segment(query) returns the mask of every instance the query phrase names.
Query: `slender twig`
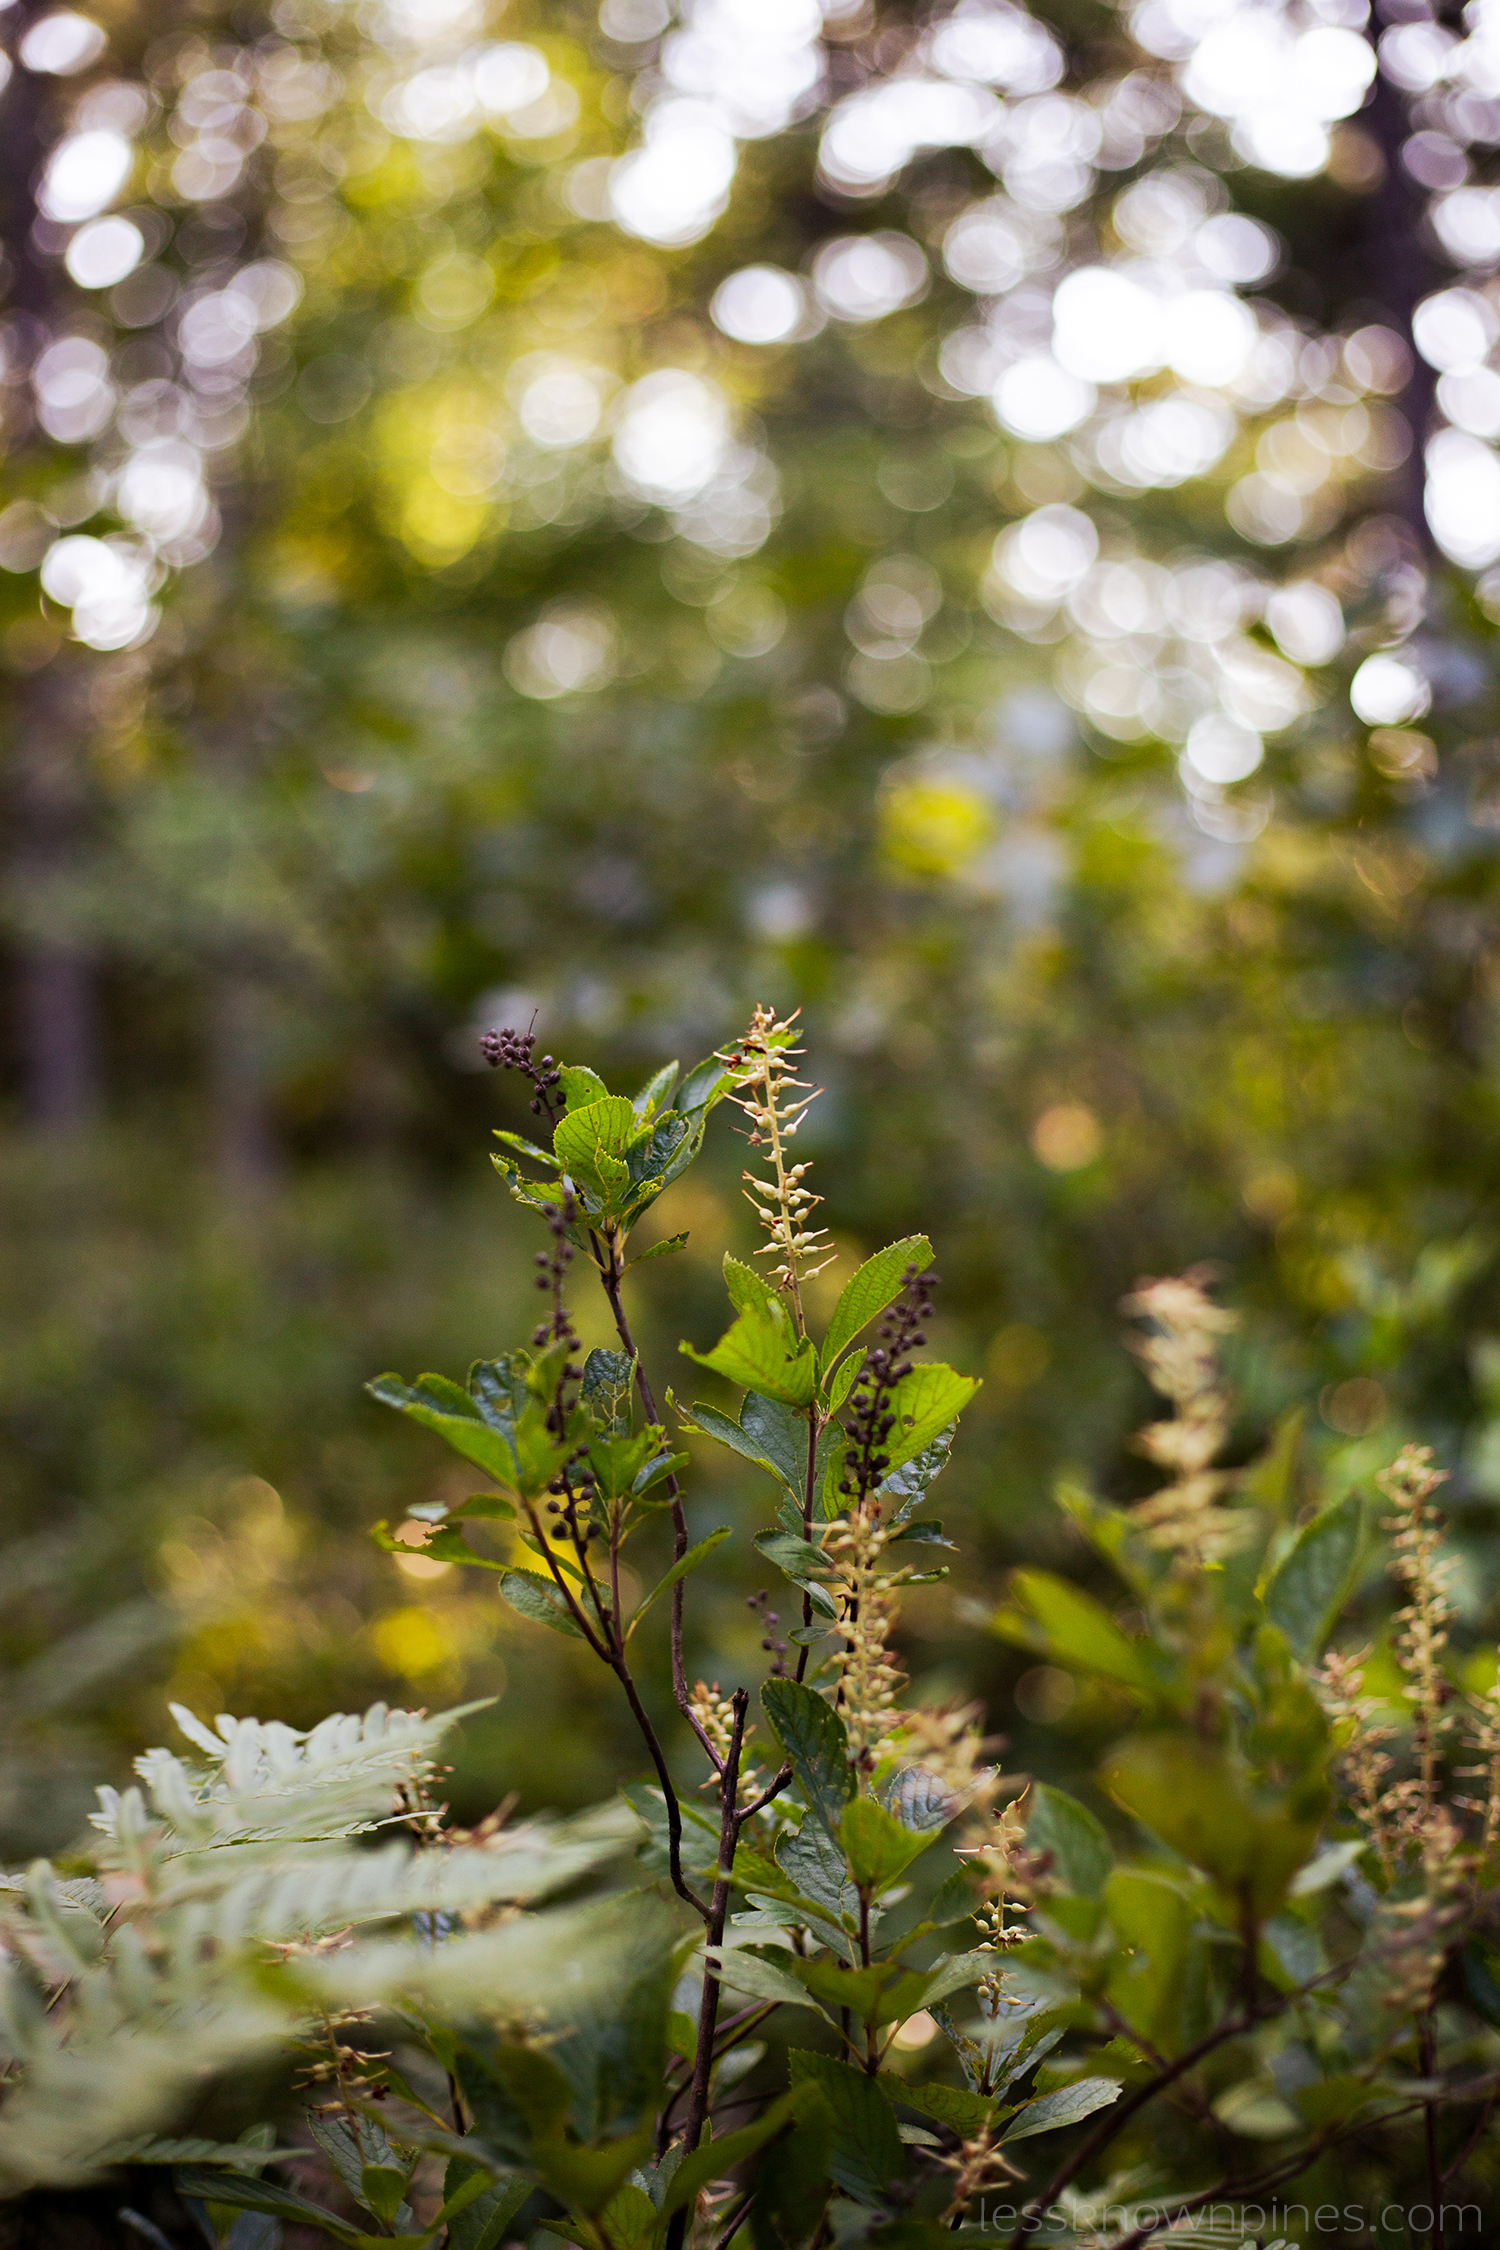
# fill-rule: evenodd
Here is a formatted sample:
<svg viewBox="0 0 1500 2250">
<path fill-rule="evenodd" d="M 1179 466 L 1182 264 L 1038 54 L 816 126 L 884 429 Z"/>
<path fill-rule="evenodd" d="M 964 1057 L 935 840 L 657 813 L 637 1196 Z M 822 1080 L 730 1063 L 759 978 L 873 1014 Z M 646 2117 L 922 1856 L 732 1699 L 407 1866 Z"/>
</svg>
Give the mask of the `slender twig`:
<svg viewBox="0 0 1500 2250">
<path fill-rule="evenodd" d="M 1020 2250 L 1043 2213 L 1133 2117 L 1173 2082 L 1230 2039 L 1242 2035 L 1252 2026 L 1238 2013 L 1224 2021 L 1148 2083 L 1106 2114 L 1104 2122 L 1088 2134 L 1073 2155 L 1054 2173 L 1044 2189 L 1025 2203 L 1008 2250 Z"/>
<path fill-rule="evenodd" d="M 721 1821 L 718 1866 L 706 1934 L 706 1948 L 717 1948 L 722 1942 L 731 1888 L 731 1872 L 741 1821 L 737 1803 L 738 1776 L 749 1700 L 748 1691 L 741 1688 L 732 1697 L 733 1723 L 721 1784 Z M 691 2094 L 682 2143 L 686 2155 L 699 2147 L 707 2115 L 714 2056 L 715 2029 L 722 1987 L 711 1963 L 706 1959 Z M 689 2214 L 686 2207 L 672 2216 L 665 2250 L 682 2250 Z"/>
<path fill-rule="evenodd" d="M 762 1794 L 741 1809 L 739 1818 L 741 1828 L 782 1792 L 792 1779 L 792 1768 L 788 1765 L 781 1768 Z"/>
<path fill-rule="evenodd" d="M 1443 2180 L 1439 2154 L 1437 2105 L 1429 2099 L 1423 2102 L 1424 2145 L 1429 2205 L 1432 2215 L 1430 2235 L 1431 2250 L 1440 2250 L 1442 2232 L 1441 2195 Z M 1437 2065 L 1437 2043 L 1432 2009 L 1429 2005 L 1419 2018 L 1419 2047 L 1422 2076 L 1428 2080 L 1434 2076 Z"/>
<path fill-rule="evenodd" d="M 661 1422 L 652 1386 L 632 1333 L 620 1290 L 624 1271 L 616 1239 L 607 1238 L 607 1256 L 596 1247 L 595 1256 L 620 1341 L 634 1363 L 637 1385 L 649 1422 Z M 671 1590 L 670 1630 L 673 1695 L 680 1714 L 687 1719 L 716 1772 L 722 1771 L 723 1761 L 693 1707 L 687 1683 L 683 1649 L 684 1583 L 680 1579 Z M 665 1478 L 674 1537 L 674 1562 L 680 1561 L 688 1549 L 689 1537 L 679 1482 L 674 1472 Z"/>
<path fill-rule="evenodd" d="M 1477 2148 L 1484 2135 L 1500 2092 L 1499 2087 L 1489 2095 L 1473 2134 L 1460 2153 L 1445 2170 L 1442 2177 L 1444 2186 L 1460 2174 Z"/>
<path fill-rule="evenodd" d="M 753 2187 L 745 2192 L 733 2209 L 730 2217 L 716 2239 L 713 2250 L 726 2250 L 741 2226 L 753 2200 L 755 2191 Z"/>
</svg>

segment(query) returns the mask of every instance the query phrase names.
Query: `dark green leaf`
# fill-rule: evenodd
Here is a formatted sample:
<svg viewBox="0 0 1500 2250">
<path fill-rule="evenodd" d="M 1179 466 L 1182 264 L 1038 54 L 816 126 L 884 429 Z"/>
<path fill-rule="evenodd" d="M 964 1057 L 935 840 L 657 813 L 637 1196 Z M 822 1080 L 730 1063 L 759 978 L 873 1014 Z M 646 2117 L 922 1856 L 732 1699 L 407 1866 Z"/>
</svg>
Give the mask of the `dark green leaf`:
<svg viewBox="0 0 1500 2250">
<path fill-rule="evenodd" d="M 762 1701 L 772 1727 L 792 1768 L 804 1800 L 832 1835 L 837 1832 L 840 1819 L 855 1787 L 844 1723 L 823 1696 L 802 1683 L 772 1679 L 762 1689 Z"/>
<path fill-rule="evenodd" d="M 905 2178 L 907 2165 L 893 2109 L 882 2084 L 838 2059 L 793 2049 L 787 2056 L 792 2088 L 808 2083 L 816 2084 L 827 2106 L 831 2127 L 829 2174 L 854 2199 L 868 2206 L 882 2207 L 891 2188 Z"/>
<path fill-rule="evenodd" d="M 316 2226 L 353 2250 L 364 2240 L 361 2232 L 322 2207 L 272 2182 L 248 2179 L 243 2173 L 224 2170 L 204 2170 L 188 2167 L 176 2172 L 173 2181 L 181 2195 L 263 2213 L 291 2224 Z"/>
<path fill-rule="evenodd" d="M 551 1579 L 529 1571 L 508 1569 L 502 1578 L 500 1592 L 509 1604 L 524 1618 L 575 1638 L 583 1638 L 562 1593 Z"/>
<path fill-rule="evenodd" d="M 820 1820 L 808 1819 L 795 1831 L 783 1832 L 776 1845 L 777 1862 L 798 1892 L 827 1909 L 837 1919 L 858 1914 L 858 1894 L 850 1880 L 843 1852 Z"/>
<path fill-rule="evenodd" d="M 1103 2077 L 1088 2077 L 1040 2097 L 1022 2106 L 1014 2120 L 1000 2136 L 1004 2144 L 1077 2123 L 1118 2100 L 1122 2081 Z"/>
<path fill-rule="evenodd" d="M 1026 1800 L 1026 1848 L 1051 1855 L 1050 1876 L 1068 1890 L 1094 1899 L 1099 1896 L 1115 1861 L 1106 1832 L 1094 1815 L 1073 1797 L 1045 1783 L 1033 1783 Z"/>
<path fill-rule="evenodd" d="M 779 2097 L 752 2123 L 724 2135 L 684 2157 L 667 2188 L 660 2211 L 663 2218 L 684 2207 L 690 2208 L 703 2188 L 721 2177 L 788 2128 L 797 2113 L 809 2105 L 795 2083 L 791 2091 Z"/>
<path fill-rule="evenodd" d="M 819 1549 L 796 1534 L 778 1530 L 769 1530 L 756 1533 L 754 1543 L 764 1558 L 811 1596 L 815 1609 L 831 1619 L 839 1614 L 836 1601 L 819 1580 L 828 1574 L 831 1565 Z"/>
<path fill-rule="evenodd" d="M 997 2112 L 996 2103 L 967 2089 L 936 2083 L 919 2086 L 903 2082 L 890 2088 L 896 2102 L 909 2107 L 947 2127 L 964 2139 L 972 2138 L 993 2126 Z"/>
<path fill-rule="evenodd" d="M 1303 1529 L 1273 1573 L 1264 1593 L 1265 1615 L 1283 1632 L 1295 1655 L 1306 1664 L 1316 1659 L 1353 1585 L 1363 1542 L 1363 1506 L 1357 1493 L 1352 1493 L 1314 1517 Z"/>
<path fill-rule="evenodd" d="M 533 2190 L 529 2178 L 492 2183 L 486 2169 L 455 2156 L 448 2164 L 444 2184 L 444 2203 L 435 2223 L 447 2225 L 447 2250 L 499 2250 L 511 2223 Z M 475 2179 L 485 2183 L 474 2195 L 474 2199 L 456 2208 L 456 2199 L 467 2189 L 472 2191 Z"/>
</svg>

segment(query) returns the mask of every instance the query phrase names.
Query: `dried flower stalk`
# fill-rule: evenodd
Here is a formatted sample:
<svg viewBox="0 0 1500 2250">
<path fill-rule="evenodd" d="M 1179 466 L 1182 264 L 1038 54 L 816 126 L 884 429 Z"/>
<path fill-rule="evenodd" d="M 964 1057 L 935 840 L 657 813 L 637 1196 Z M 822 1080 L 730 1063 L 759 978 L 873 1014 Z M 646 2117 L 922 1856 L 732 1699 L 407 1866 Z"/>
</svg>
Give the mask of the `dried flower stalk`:
<svg viewBox="0 0 1500 2250">
<path fill-rule="evenodd" d="M 769 1239 L 757 1255 L 775 1257 L 774 1278 L 790 1299 L 798 1331 L 806 1330 L 800 1282 L 823 1270 L 836 1254 L 825 1231 L 808 1223 L 821 1199 L 803 1184 L 811 1164 L 788 1162 L 788 1147 L 819 1091 L 794 1077 L 793 1066 L 805 1050 L 792 1045 L 797 1012 L 779 1020 L 772 1009 L 757 1004 L 747 1031 L 734 1047 L 719 1056 L 740 1090 L 730 1096 L 751 1121 L 750 1147 L 765 1149 L 770 1178 L 744 1172 L 745 1193 Z"/>
<path fill-rule="evenodd" d="M 1132 1509 L 1150 1545 L 1171 1553 L 1179 1573 L 1192 1577 L 1233 1550 L 1245 1529 L 1239 1517 L 1220 1504 L 1220 1496 L 1233 1482 L 1232 1474 L 1211 1468 L 1228 1435 L 1230 1400 L 1218 1377 L 1218 1340 L 1237 1325 L 1236 1316 L 1208 1298 L 1200 1272 L 1143 1282 L 1122 1302 L 1125 1313 L 1153 1325 L 1132 1343 L 1154 1389 L 1173 1404 L 1174 1416 L 1141 1430 L 1135 1447 L 1168 1473 L 1173 1481 Z"/>
</svg>

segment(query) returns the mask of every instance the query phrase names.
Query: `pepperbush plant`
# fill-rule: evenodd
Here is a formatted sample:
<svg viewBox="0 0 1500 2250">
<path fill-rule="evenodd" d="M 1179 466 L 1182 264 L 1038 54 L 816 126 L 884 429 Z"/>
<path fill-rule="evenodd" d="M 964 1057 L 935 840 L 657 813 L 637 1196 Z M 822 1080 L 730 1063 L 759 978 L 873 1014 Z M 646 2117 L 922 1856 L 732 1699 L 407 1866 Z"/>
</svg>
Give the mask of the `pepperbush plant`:
<svg viewBox="0 0 1500 2250">
<path fill-rule="evenodd" d="M 1375 1523 L 1357 1491 L 1322 1501 L 1299 1459 L 1295 1418 L 1248 1469 L 1222 1468 L 1231 1415 L 1217 1350 L 1232 1321 L 1197 1275 L 1143 1284 L 1127 1303 L 1148 1377 L 1172 1409 L 1138 1441 L 1166 1481 L 1129 1509 L 1064 1488 L 1061 1505 L 1115 1587 L 1113 1602 L 1037 1569 L 1015 1573 L 995 1629 L 1091 1683 L 1103 1745 L 1088 1802 L 984 1765 L 978 1706 L 907 1707 L 895 1638 L 903 1588 L 942 1575 L 943 1527 L 920 1512 L 976 1383 L 921 1354 L 936 1277 L 921 1235 L 885 1247 L 847 1278 L 821 1338 L 810 1331 L 804 1285 L 832 1256 L 795 1138 L 813 1091 L 798 1080 L 795 1024 L 758 1008 L 744 1037 L 679 1081 L 671 1067 L 629 1099 L 509 1030 L 490 1035 L 490 1059 L 526 1078 L 538 1139 L 501 1133 L 500 1171 L 545 1229 L 536 1268 L 546 1313 L 527 1344 L 451 1380 L 380 1378 L 373 1395 L 436 1433 L 489 1482 L 479 1495 L 415 1510 L 430 1556 L 492 1572 L 509 1607 L 614 1674 L 650 1770 L 593 1816 L 454 1830 L 437 1798 L 443 1718 L 379 1710 L 312 1730 L 176 1714 L 197 1755 L 146 1754 L 139 1789 L 104 1796 L 87 1869 L 35 1868 L 0 1892 L 4 1962 L 0 2190 L 12 2197 L 101 2180 L 127 2240 L 276 2250 L 286 2227 L 317 2228 L 353 2250 L 396 2238 L 476 2250 L 529 2240 L 541 2250 L 816 2250 L 858 2242 L 920 2250 L 950 2236 L 1132 2250 L 1153 2240 L 1328 2239 L 1319 2204 L 1354 2238 L 1379 2207 L 1389 2239 L 1440 2243 L 1483 2187 L 1486 2123 L 1500 2083 L 1500 1688 L 1466 1701 L 1450 1682 L 1453 1598 L 1430 1456 L 1407 1447 L 1380 1477 L 1399 1604 L 1385 1647 L 1326 1649 L 1373 1558 Z M 722 1104 L 745 1116 L 765 1269 L 725 1258 L 732 1321 L 711 1352 L 682 1351 L 738 1394 L 738 1405 L 659 1403 L 626 1303 L 631 1230 L 696 1157 Z M 687 1676 L 683 1605 L 730 1530 L 690 1538 L 682 1432 L 726 1445 L 769 1479 L 772 1516 L 753 1541 L 794 1588 L 799 1621 L 781 1638 L 766 1613 L 767 1678 L 727 1693 Z M 581 1350 L 567 1288 L 585 1266 L 605 1293 L 619 1348 Z M 653 1524 L 671 1537 L 671 1564 L 633 1605 L 621 1556 Z M 637 1676 L 637 1632 L 666 1634 L 672 1707 L 658 1709 Z"/>
</svg>

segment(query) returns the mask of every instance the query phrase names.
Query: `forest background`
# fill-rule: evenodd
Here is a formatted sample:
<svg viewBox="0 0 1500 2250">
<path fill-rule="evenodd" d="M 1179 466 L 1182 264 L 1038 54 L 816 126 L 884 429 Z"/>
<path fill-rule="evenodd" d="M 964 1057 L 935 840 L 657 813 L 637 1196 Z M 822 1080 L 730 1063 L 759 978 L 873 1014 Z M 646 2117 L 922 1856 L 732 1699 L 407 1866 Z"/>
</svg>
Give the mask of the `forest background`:
<svg viewBox="0 0 1500 2250">
<path fill-rule="evenodd" d="M 1124 1499 L 1147 1488 L 1125 1440 L 1147 1411 L 1116 1309 L 1137 1277 L 1211 1261 L 1244 1322 L 1231 1352 L 1242 1460 L 1296 1407 L 1335 1494 L 1422 1439 L 1451 1471 L 1457 1600 L 1482 1648 L 1500 1497 L 1500 1228 L 1496 1227 L 1498 434 L 1500 19 L 1358 0 L 917 9 L 790 0 L 605 0 L 604 9 L 477 0 L 157 0 L 80 12 L 13 0 L 3 9 L 4 491 L 0 538 L 7 1102 L 0 1139 L 5 1701 L 0 1850 L 9 1861 L 76 1836 L 98 1780 L 161 1732 L 166 1701 L 310 1723 L 331 1708 L 499 1696 L 464 1732 L 457 1809 L 593 1800 L 632 1753 L 574 1654 L 431 1562 L 392 1560 L 366 1533 L 438 1494 L 429 1453 L 360 1391 L 382 1367 L 460 1366 L 507 1332 L 526 1246 L 486 1146 L 524 1107 L 482 1064 L 479 1033 L 509 1020 L 628 1086 L 731 1037 L 759 997 L 804 1010 L 825 1213 L 847 1253 L 924 1228 L 946 1278 L 935 1344 L 985 1383 L 951 1475 L 968 1551 L 957 1592 L 912 1597 L 905 1658 L 924 1695 L 983 1694 L 1012 1769 L 1067 1781 L 1088 1766 L 1101 1710 L 989 1630 L 1006 1566 L 1085 1567 L 1046 1499 L 1060 1470 Z M 754 1241 L 727 1128 L 669 1213 L 687 1248 L 639 1277 L 701 1300 L 700 1345 L 716 1333 L 718 1260 Z M 762 1630 L 736 1596 L 709 1613 L 692 1667 L 733 1671 Z M 723 1455 L 701 1462 L 705 1505 L 739 1504 Z"/>
</svg>

